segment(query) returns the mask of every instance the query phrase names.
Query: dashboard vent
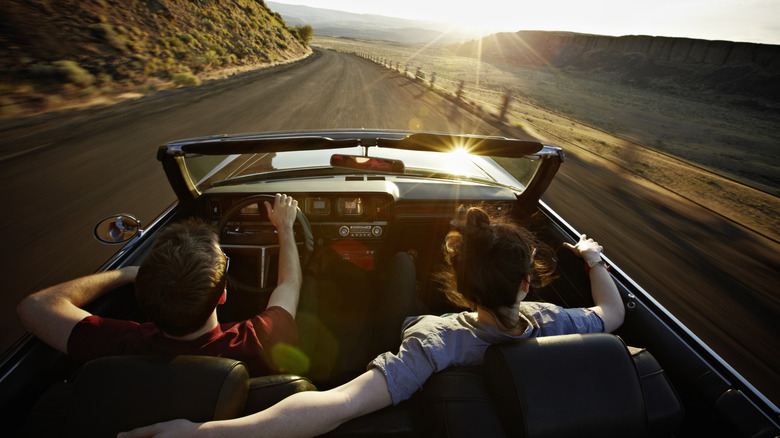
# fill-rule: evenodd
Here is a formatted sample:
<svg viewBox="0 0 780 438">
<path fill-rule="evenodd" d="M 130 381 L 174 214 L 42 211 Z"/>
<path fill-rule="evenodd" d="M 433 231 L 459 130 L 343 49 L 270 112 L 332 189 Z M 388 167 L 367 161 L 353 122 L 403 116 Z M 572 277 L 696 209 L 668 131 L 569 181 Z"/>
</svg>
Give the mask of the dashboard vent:
<svg viewBox="0 0 780 438">
<path fill-rule="evenodd" d="M 369 181 L 384 181 L 387 179 L 383 176 L 368 176 L 367 179 Z"/>
<path fill-rule="evenodd" d="M 345 179 L 345 181 L 363 181 L 366 179 L 362 176 L 346 176 Z"/>
</svg>

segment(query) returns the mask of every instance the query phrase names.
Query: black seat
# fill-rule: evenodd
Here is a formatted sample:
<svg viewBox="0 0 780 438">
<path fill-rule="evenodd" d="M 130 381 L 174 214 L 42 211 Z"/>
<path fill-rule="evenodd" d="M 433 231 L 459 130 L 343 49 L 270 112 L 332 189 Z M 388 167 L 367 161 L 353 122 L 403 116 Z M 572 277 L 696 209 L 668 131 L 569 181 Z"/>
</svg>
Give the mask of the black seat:
<svg viewBox="0 0 780 438">
<path fill-rule="evenodd" d="M 118 432 L 158 422 L 181 418 L 197 422 L 233 418 L 262 409 L 295 392 L 317 389 L 306 379 L 293 375 L 270 376 L 250 379 L 246 366 L 240 361 L 226 358 L 199 356 L 116 356 L 97 359 L 86 363 L 73 380 L 56 385 L 41 397 L 31 411 L 25 430 L 27 436 L 63 436 L 96 437 L 115 436 Z"/>
<path fill-rule="evenodd" d="M 604 437 L 640 437 L 666 433 L 668 428 L 674 428 L 682 417 L 682 405 L 657 363 L 645 350 L 640 357 L 634 357 L 620 338 L 610 334 L 589 334 L 542 337 L 516 343 L 491 346 L 486 353 L 485 364 L 490 389 L 495 398 L 505 426 L 512 435 L 527 437 L 593 436 Z M 642 371 L 651 375 L 641 375 L 637 365 L 639 359 L 643 364 Z M 653 399 L 645 398 L 652 392 Z"/>
<path fill-rule="evenodd" d="M 454 367 L 433 375 L 416 396 L 420 405 L 417 423 L 425 436 L 462 437 L 479 435 L 492 436 L 550 437 L 577 436 L 621 437 L 666 436 L 682 422 L 682 404 L 656 360 L 645 350 L 629 349 L 619 337 L 609 334 L 587 334 L 544 337 L 491 346 L 486 352 L 484 364 L 479 367 Z"/>
<path fill-rule="evenodd" d="M 430 377 L 421 390 L 415 397 L 420 405 L 418 420 L 422 436 L 431 437 L 467 437 L 482 436 L 499 438 L 507 436 L 498 413 L 493 396 L 489 390 L 483 365 L 469 367 L 451 367 Z"/>
</svg>

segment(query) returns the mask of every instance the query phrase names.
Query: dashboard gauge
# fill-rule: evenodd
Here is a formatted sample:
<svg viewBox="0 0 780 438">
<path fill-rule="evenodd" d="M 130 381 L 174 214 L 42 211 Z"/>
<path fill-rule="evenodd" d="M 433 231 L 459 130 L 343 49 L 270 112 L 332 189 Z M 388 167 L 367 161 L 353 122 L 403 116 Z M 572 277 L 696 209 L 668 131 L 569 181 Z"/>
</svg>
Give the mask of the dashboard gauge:
<svg viewBox="0 0 780 438">
<path fill-rule="evenodd" d="M 329 198 L 319 197 L 308 197 L 305 201 L 305 213 L 315 215 L 326 215 L 330 214 L 331 208 L 331 201 Z"/>
<path fill-rule="evenodd" d="M 364 204 L 362 198 L 358 197 L 352 197 L 350 198 L 338 198 L 338 211 L 340 215 L 349 216 L 358 216 L 363 214 L 364 208 Z"/>
</svg>

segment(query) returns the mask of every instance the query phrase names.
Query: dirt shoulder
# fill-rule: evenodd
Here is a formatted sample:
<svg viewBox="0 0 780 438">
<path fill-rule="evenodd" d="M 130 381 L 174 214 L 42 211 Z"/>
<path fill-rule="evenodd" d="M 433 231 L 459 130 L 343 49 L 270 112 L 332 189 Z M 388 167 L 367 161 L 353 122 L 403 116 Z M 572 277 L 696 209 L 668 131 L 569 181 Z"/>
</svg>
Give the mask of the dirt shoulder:
<svg viewBox="0 0 780 438">
<path fill-rule="evenodd" d="M 602 162 L 626 177 L 639 181 L 649 187 L 656 186 L 660 190 L 668 190 L 753 231 L 777 244 L 780 240 L 780 218 L 777 214 L 780 209 L 780 198 L 753 188 L 677 158 L 609 134 L 565 117 L 530 105 L 514 107 L 510 113 L 510 123 L 522 125 L 525 130 L 541 140 L 563 146 L 565 150 L 587 161 L 593 161 L 593 154 L 607 161 Z M 609 117 L 619 117 L 618 113 Z"/>
</svg>

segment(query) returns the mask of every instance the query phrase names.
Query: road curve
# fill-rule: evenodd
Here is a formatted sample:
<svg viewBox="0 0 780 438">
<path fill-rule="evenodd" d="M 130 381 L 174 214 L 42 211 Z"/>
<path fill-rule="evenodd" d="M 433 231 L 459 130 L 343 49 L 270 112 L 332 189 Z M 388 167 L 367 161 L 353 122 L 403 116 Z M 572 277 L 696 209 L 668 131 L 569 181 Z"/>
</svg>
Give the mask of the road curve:
<svg viewBox="0 0 780 438">
<path fill-rule="evenodd" d="M 111 107 L 35 117 L 0 124 L 0 167 L 10 207 L 2 223 L 2 277 L 6 282 L 5 292 L 0 298 L 0 308 L 7 309 L 0 319 L 0 346 L 3 350 L 24 332 L 13 311 L 20 298 L 43 287 L 93 272 L 116 251 L 92 239 L 92 228 L 101 217 L 120 212 L 134 214 L 147 224 L 175 200 L 155 155 L 158 146 L 173 139 L 224 133 L 343 128 L 386 128 L 502 135 L 501 129 L 485 122 L 417 84 L 361 58 L 323 50 L 297 66 L 247 74 L 195 88 L 161 93 L 157 96 Z M 749 377 L 778 402 L 778 393 L 769 394 L 779 377 L 778 338 L 776 283 L 778 276 L 778 252 L 738 227 L 671 195 L 635 182 L 599 163 L 597 158 L 571 155 L 543 199 L 575 226 L 605 244 L 606 254 Z"/>
<path fill-rule="evenodd" d="M 17 302 L 27 294 L 56 283 L 91 273 L 102 265 L 118 249 L 97 243 L 92 236 L 92 228 L 103 217 L 116 213 L 131 213 L 147 224 L 176 199 L 155 156 L 158 146 L 175 139 L 215 134 L 310 129 L 363 128 L 407 129 L 488 134 L 499 134 L 498 129 L 409 81 L 361 58 L 327 51 L 294 67 L 246 74 L 229 81 L 221 81 L 193 89 L 177 90 L 136 102 L 119 103 L 113 107 L 46 115 L 0 124 L 0 172 L 3 176 L 7 205 L 12 206 L 1 223 L 3 258 L 0 268 L 6 283 L 0 302 L 0 309 L 6 309 L 0 320 L 0 346 L 3 350 L 24 331 L 13 312 Z"/>
</svg>

